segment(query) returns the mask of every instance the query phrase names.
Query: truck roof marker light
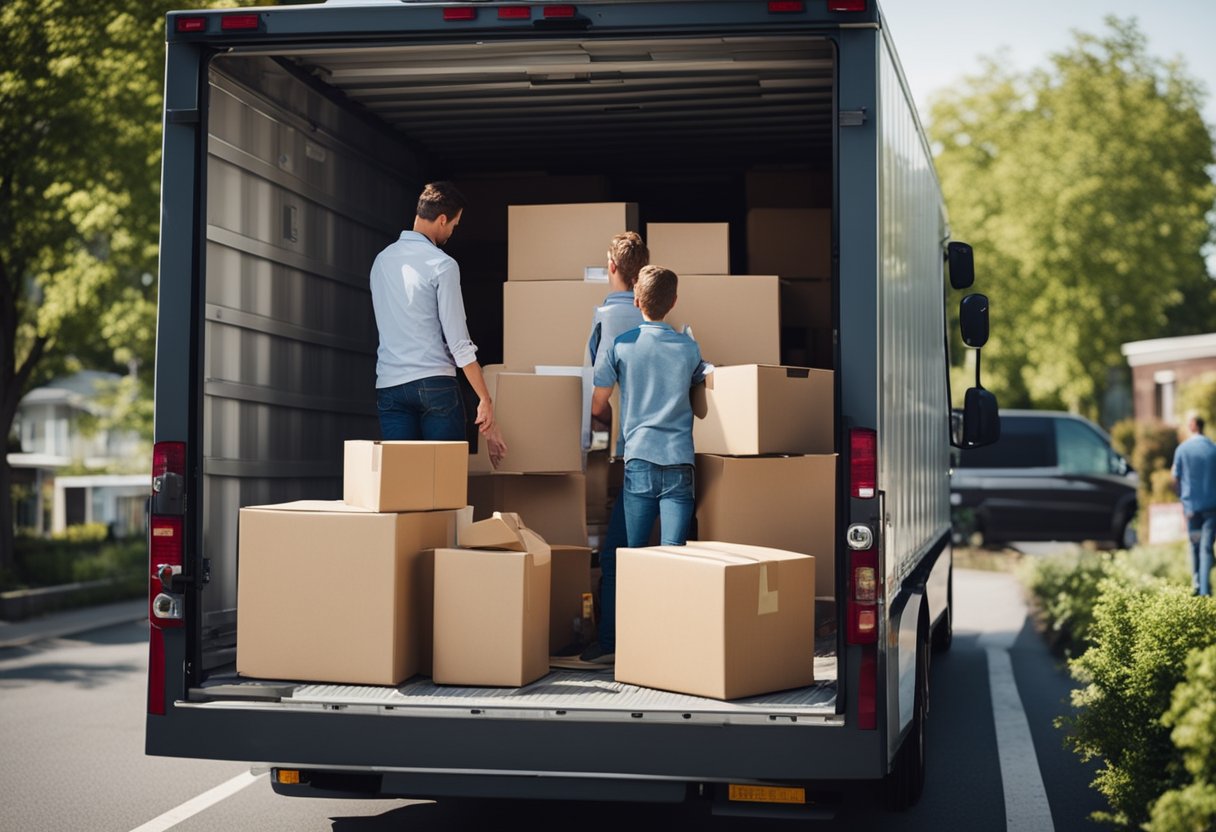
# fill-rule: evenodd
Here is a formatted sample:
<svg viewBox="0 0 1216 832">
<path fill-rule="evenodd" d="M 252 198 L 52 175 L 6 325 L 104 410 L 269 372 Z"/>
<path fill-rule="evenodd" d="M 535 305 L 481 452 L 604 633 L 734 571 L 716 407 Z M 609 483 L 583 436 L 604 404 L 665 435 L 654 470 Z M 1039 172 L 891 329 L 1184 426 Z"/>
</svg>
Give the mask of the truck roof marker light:
<svg viewBox="0 0 1216 832">
<path fill-rule="evenodd" d="M 501 20 L 531 20 L 531 8 L 528 6 L 520 5 L 518 6 L 504 6 L 499 8 L 497 17 Z"/>
<path fill-rule="evenodd" d="M 850 490 L 853 497 L 866 499 L 876 497 L 876 463 L 877 437 L 875 429 L 855 428 L 850 430 Z"/>
<path fill-rule="evenodd" d="M 867 0 L 828 0 L 827 6 L 829 11 L 838 12 L 863 12 L 867 10 Z"/>
<path fill-rule="evenodd" d="M 230 14 L 221 16 L 221 31 L 244 31 L 257 30 L 260 25 L 260 17 L 256 14 Z"/>
<path fill-rule="evenodd" d="M 461 7 L 454 7 L 444 8 L 443 13 L 443 20 L 448 21 L 472 21 L 477 19 L 477 8 L 466 6 Z"/>
<path fill-rule="evenodd" d="M 801 13 L 805 11 L 805 3 L 801 0 L 769 0 L 768 5 L 768 11 L 771 13 Z"/>
<path fill-rule="evenodd" d="M 175 18 L 175 31 L 179 33 L 185 33 L 204 32 L 206 29 L 207 21 L 205 17 L 187 16 Z"/>
<path fill-rule="evenodd" d="M 575 5 L 562 4 L 558 5 L 550 5 L 544 7 L 543 16 L 548 19 L 553 18 L 571 18 L 575 17 L 576 9 Z"/>
</svg>

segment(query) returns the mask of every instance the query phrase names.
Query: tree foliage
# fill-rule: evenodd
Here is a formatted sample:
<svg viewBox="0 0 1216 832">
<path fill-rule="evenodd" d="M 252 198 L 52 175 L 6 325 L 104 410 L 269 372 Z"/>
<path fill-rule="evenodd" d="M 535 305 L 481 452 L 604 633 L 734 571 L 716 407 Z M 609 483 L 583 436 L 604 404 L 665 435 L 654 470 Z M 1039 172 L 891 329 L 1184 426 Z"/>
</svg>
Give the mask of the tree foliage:
<svg viewBox="0 0 1216 832">
<path fill-rule="evenodd" d="M 992 335 L 984 354 L 986 382 L 1005 406 L 1061 407 L 1096 417 L 1110 369 L 1124 366 L 1120 345 L 1129 341 L 1209 330 L 1214 297 L 1202 250 L 1213 239 L 1209 214 L 1216 191 L 1207 169 L 1213 162 L 1212 137 L 1200 114 L 1204 92 L 1180 64 L 1152 59 L 1136 23 L 1111 17 L 1102 35 L 1076 33 L 1072 47 L 1051 57 L 1049 68 L 1018 74 L 995 62 L 931 104 L 930 128 L 955 237 L 971 242 L 976 252 L 977 283 L 992 299 Z"/>
</svg>

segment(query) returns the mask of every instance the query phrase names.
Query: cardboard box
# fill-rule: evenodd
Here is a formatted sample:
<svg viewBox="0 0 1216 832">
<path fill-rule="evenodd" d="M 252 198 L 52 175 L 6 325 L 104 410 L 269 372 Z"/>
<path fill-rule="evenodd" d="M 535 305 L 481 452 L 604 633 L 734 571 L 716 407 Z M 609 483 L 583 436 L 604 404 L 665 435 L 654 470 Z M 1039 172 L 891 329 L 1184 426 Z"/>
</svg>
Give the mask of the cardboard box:
<svg viewBox="0 0 1216 832">
<path fill-rule="evenodd" d="M 430 587 L 422 551 L 454 544 L 458 511 L 377 513 L 335 501 L 304 501 L 239 509 L 238 562 L 237 672 L 241 676 L 350 684 L 395 685 L 422 669 L 424 638 L 431 628 L 427 605 Z"/>
<path fill-rule="evenodd" d="M 469 473 L 563 473 L 583 471 L 583 451 L 581 443 L 582 379 L 576 376 L 542 375 L 530 372 L 505 369 L 499 365 L 490 365 L 482 369 L 494 403 L 495 417 L 507 447 L 507 455 L 498 469 L 492 468 L 483 437 L 478 437 L 476 452 L 468 459 Z"/>
<path fill-rule="evenodd" d="M 729 239 L 729 223 L 647 223 L 645 237 L 651 263 L 670 269 L 680 276 L 687 274 L 720 275 L 730 274 Z"/>
<path fill-rule="evenodd" d="M 783 366 L 749 364 L 719 367 L 693 390 L 694 446 L 698 452 L 731 455 L 790 454 L 829 454 L 835 451 L 833 371 Z"/>
<path fill-rule="evenodd" d="M 779 285 L 777 277 L 768 275 L 731 276 L 679 275 L 676 304 L 665 320 L 678 330 L 689 325 L 705 360 L 716 365 L 755 364 L 780 364 Z"/>
<path fill-rule="evenodd" d="M 473 520 L 489 519 L 495 512 L 512 512 L 521 515 L 529 526 L 551 544 L 587 546 L 587 479 L 583 473 L 551 474 L 495 474 L 470 474 L 468 481 L 468 499 L 474 509 Z"/>
<path fill-rule="evenodd" d="M 783 278 L 831 279 L 831 211 L 826 209 L 751 208 L 747 213 L 748 271 L 758 274 L 775 274 Z"/>
<path fill-rule="evenodd" d="M 592 637 L 590 626 L 593 622 L 593 618 L 583 618 L 583 595 L 592 591 L 590 567 L 592 550 L 585 546 L 552 545 L 551 558 L 549 653 L 553 655 L 579 641 Z"/>
<path fill-rule="evenodd" d="M 439 442 L 347 440 L 344 444 L 343 500 L 350 505 L 381 512 L 420 511 L 461 508 L 467 504 L 467 479 L 469 459 L 469 444 L 464 441 Z"/>
<path fill-rule="evenodd" d="M 510 281 L 503 283 L 503 364 L 509 367 L 529 369 L 537 365 L 557 365 L 580 366 L 589 361 L 588 342 L 596 308 L 602 304 L 610 290 L 608 284 L 578 280 L 532 282 Z"/>
<path fill-rule="evenodd" d="M 743 457 L 696 454 L 696 513 L 698 538 L 764 546 L 811 555 L 817 558 L 815 595 L 828 598 L 835 597 L 834 555 L 836 546 L 836 455 L 765 456 Z"/>
<path fill-rule="evenodd" d="M 733 699 L 805 686 L 813 682 L 815 557 L 776 549 L 711 541 L 692 541 L 687 545 L 618 549 L 617 616 L 615 679 L 621 682 L 719 699 Z"/>
<path fill-rule="evenodd" d="M 537 205 L 509 205 L 508 210 L 508 280 L 580 280 L 588 267 L 599 268 L 606 266 L 608 246 L 613 236 L 624 231 L 639 230 L 637 203 L 602 202 Z"/>
<path fill-rule="evenodd" d="M 551 555 L 548 543 L 525 527 L 517 514 L 497 513 L 493 518 L 463 527 L 458 535 L 462 548 L 442 548 L 435 550 L 433 680 L 436 684 L 519 687 L 546 675 L 549 665 Z"/>
<path fill-rule="evenodd" d="M 830 329 L 832 325 L 831 290 L 831 282 L 827 280 L 797 280 L 781 279 L 780 284 L 780 319 L 782 327 L 801 327 Z"/>
</svg>

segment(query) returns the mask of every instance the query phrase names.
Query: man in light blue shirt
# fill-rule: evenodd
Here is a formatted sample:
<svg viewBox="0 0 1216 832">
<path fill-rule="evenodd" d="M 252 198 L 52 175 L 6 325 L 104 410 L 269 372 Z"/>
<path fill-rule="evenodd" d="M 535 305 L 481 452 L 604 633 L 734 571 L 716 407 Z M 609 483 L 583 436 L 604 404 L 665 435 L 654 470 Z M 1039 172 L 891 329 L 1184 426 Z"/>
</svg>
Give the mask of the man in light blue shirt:
<svg viewBox="0 0 1216 832">
<path fill-rule="evenodd" d="M 507 451 L 494 419 L 493 404 L 476 354 L 477 348 L 469 337 L 461 292 L 459 267 L 454 259 L 441 250 L 461 221 L 465 197 L 449 182 L 428 183 L 418 199 L 413 230 L 403 231 L 398 240 L 379 253 L 372 266 L 370 284 L 379 340 L 377 359 L 377 401 L 382 437 L 387 440 L 466 440 L 464 400 L 455 372 L 459 366 L 479 399 L 475 422 L 486 441 L 492 463 L 496 467 Z"/>
<path fill-rule="evenodd" d="M 1211 594 L 1210 574 L 1213 564 L 1213 547 L 1216 540 L 1216 445 L 1203 434 L 1204 420 L 1197 413 L 1188 415 L 1187 425 L 1190 436 L 1178 446 L 1175 452 L 1171 472 L 1175 489 L 1179 494 L 1187 521 L 1191 548 L 1191 563 L 1193 578 L 1193 588 L 1196 594 L 1207 596 Z"/>
</svg>

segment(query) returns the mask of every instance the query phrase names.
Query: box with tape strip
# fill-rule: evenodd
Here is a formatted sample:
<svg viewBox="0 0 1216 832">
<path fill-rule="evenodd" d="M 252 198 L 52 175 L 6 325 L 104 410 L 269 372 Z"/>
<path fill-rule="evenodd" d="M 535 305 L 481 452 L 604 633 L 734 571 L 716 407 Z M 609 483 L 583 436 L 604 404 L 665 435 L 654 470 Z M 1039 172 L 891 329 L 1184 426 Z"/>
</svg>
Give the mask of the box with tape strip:
<svg viewBox="0 0 1216 832">
<path fill-rule="evenodd" d="M 617 564 L 617 621 L 615 679 L 620 682 L 725 700 L 807 686 L 814 678 L 815 557 L 767 547 L 712 541 L 690 541 L 687 545 L 619 549 Z"/>
</svg>

